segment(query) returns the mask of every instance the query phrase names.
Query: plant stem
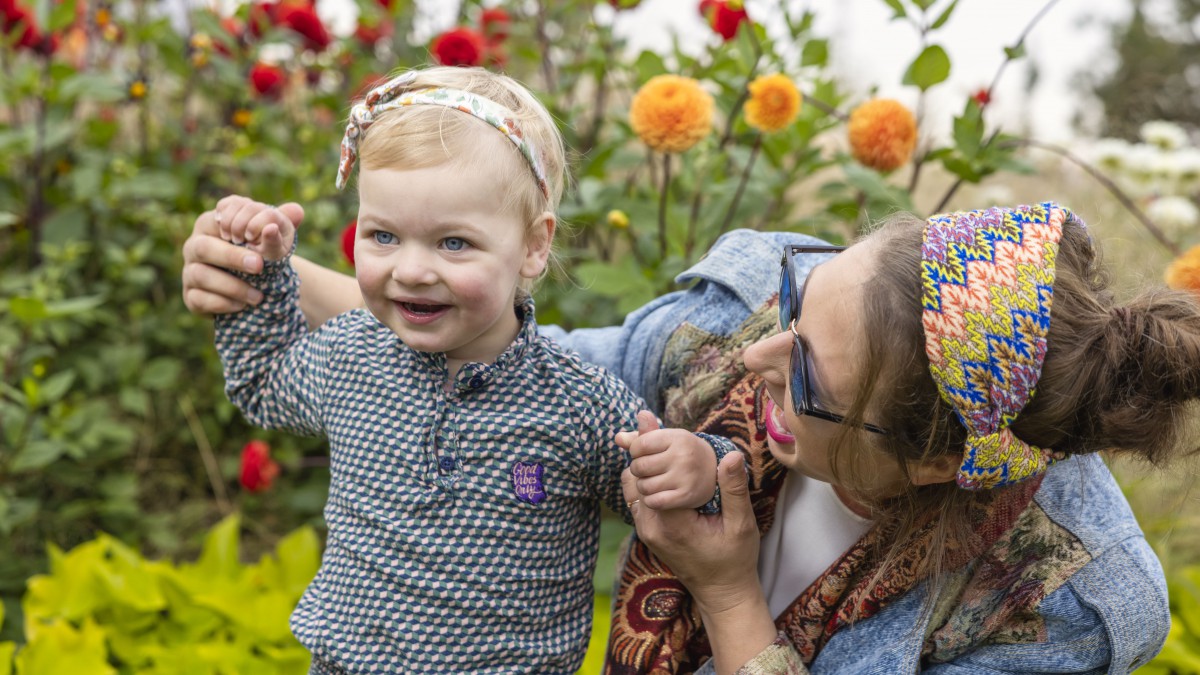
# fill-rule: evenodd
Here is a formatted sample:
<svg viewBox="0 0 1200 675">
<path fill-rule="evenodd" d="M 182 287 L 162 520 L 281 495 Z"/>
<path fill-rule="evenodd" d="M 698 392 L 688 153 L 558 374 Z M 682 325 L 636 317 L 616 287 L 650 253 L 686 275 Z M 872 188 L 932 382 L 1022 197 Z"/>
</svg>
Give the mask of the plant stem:
<svg viewBox="0 0 1200 675">
<path fill-rule="evenodd" d="M 1013 139 L 1009 141 L 1005 141 L 1005 145 L 1032 147 L 1048 151 L 1059 155 L 1081 168 L 1110 192 L 1140 223 L 1154 238 L 1160 244 L 1175 256 L 1181 255 L 1181 250 L 1178 244 L 1170 240 L 1165 234 L 1137 205 L 1121 188 L 1099 170 L 1061 146 L 1029 139 Z"/>
<path fill-rule="evenodd" d="M 1032 30 L 1049 11 L 1060 0 L 1049 0 L 1030 21 L 1019 36 L 1017 40 L 1010 49 L 1014 50 L 1022 46 Z M 1006 50 L 1006 57 L 999 67 L 994 77 L 987 90 L 989 99 L 999 81 L 1009 62 L 1014 60 Z"/>
<path fill-rule="evenodd" d="M 598 139 L 604 118 L 608 88 L 607 70 L 604 70 L 598 79 L 592 109 L 592 119 L 587 132 L 580 145 L 579 152 L 582 157 L 588 155 L 595 146 Z M 612 25 L 599 28 L 606 62 L 611 61 L 613 50 Z"/>
<path fill-rule="evenodd" d="M 536 35 L 541 55 L 541 66 L 548 93 L 552 95 L 557 93 L 557 83 L 551 60 L 551 44 L 546 32 L 546 6 L 544 0 L 538 0 L 537 7 Z"/>
<path fill-rule="evenodd" d="M 229 514 L 232 510 L 223 482 L 220 477 L 219 468 L 206 433 L 196 414 L 189 395 L 184 392 L 178 399 L 181 410 L 184 414 L 199 450 L 220 511 L 224 515 Z"/>
<path fill-rule="evenodd" d="M 986 91 L 989 100 L 1007 66 L 1014 58 L 1010 55 L 1012 51 L 1022 46 L 1032 30 L 1059 0 L 1049 0 L 1030 21 L 1022 31 L 1014 45 L 1005 52 L 1005 58 L 1001 63 Z M 951 186 L 938 205 L 934 210 L 934 213 L 940 213 L 964 181 L 960 176 Z M 981 151 L 989 147 L 999 134 L 998 129 L 980 147 Z"/>
<path fill-rule="evenodd" d="M 660 262 L 666 257 L 667 247 L 666 211 L 667 211 L 668 198 L 671 176 L 671 153 L 664 153 L 663 158 L 663 165 L 662 188 L 660 194 L 660 199 L 658 219 L 658 237 Z"/>
<path fill-rule="evenodd" d="M 805 95 L 804 102 L 817 108 L 828 115 L 832 116 L 843 122 L 848 122 L 849 115 L 839 110 L 833 106 L 819 99 L 815 98 L 810 95 Z"/>
<path fill-rule="evenodd" d="M 743 195 L 753 167 L 762 145 L 763 136 L 761 132 L 756 135 L 754 144 L 751 149 L 751 153 L 744 169 L 733 199 L 730 204 L 723 222 L 717 236 L 719 237 L 728 231 Z"/>
<path fill-rule="evenodd" d="M 35 146 L 32 166 L 33 180 L 33 187 L 27 219 L 27 227 L 30 233 L 30 256 L 31 268 L 39 267 L 41 260 L 40 246 L 42 239 L 42 221 L 44 214 L 44 176 L 46 123 L 47 113 L 47 92 L 43 89 L 36 98 L 35 127 Z M 40 55 L 43 70 L 41 82 L 47 88 L 52 81 L 50 71 L 51 60 L 49 55 Z"/>
</svg>

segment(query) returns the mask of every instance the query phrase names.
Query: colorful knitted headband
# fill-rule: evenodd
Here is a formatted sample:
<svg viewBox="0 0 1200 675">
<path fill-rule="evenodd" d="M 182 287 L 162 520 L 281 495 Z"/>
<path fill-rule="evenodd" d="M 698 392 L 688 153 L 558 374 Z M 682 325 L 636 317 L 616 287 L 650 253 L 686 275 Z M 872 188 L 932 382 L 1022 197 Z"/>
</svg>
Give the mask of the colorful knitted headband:
<svg viewBox="0 0 1200 675">
<path fill-rule="evenodd" d="M 968 489 L 988 489 L 1008 485 L 1040 474 L 1060 456 L 1052 450 L 1034 447 L 1016 437 L 1008 427 L 1033 397 L 1045 358 L 1055 276 L 1055 261 L 1065 221 L 1078 221 L 1070 211 L 1050 202 L 1036 205 L 936 215 L 926 222 L 922 252 L 923 320 L 930 370 L 943 399 L 953 407 L 969 434 L 957 479 L 958 486 Z"/>
<path fill-rule="evenodd" d="M 523 136 L 516 122 L 511 119 L 511 111 L 487 98 L 458 89 L 428 87 L 414 90 L 407 89 L 417 78 L 417 71 L 408 71 L 371 90 L 363 101 L 352 107 L 341 147 L 341 154 L 336 182 L 337 190 L 343 189 L 358 158 L 358 145 L 367 129 L 381 112 L 414 105 L 437 105 L 461 111 L 482 120 L 501 132 L 514 144 L 533 170 L 534 176 L 543 195 L 548 199 L 550 194 L 545 172 L 537 152 Z"/>
</svg>

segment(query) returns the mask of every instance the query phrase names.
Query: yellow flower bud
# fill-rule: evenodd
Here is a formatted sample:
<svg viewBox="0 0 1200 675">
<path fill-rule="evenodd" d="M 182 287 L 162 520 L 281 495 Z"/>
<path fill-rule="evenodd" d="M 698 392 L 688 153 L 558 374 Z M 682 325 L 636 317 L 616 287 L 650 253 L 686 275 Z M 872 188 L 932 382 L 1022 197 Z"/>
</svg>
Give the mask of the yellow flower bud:
<svg viewBox="0 0 1200 675">
<path fill-rule="evenodd" d="M 629 225 L 629 218 L 626 213 L 618 209 L 613 209 L 608 212 L 607 217 L 607 222 L 609 226 L 619 229 L 626 229 Z"/>
</svg>

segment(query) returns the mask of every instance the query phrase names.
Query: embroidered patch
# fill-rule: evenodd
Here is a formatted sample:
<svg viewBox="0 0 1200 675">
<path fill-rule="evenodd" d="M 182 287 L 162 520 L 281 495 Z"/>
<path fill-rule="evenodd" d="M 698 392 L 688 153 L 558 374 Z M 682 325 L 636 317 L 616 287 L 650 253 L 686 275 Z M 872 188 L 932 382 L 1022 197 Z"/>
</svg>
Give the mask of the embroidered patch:
<svg viewBox="0 0 1200 675">
<path fill-rule="evenodd" d="M 513 488 L 517 498 L 531 504 L 538 504 L 546 500 L 546 496 L 543 480 L 544 466 L 537 463 L 526 464 L 522 462 L 516 462 L 512 465 L 511 477 Z"/>
</svg>

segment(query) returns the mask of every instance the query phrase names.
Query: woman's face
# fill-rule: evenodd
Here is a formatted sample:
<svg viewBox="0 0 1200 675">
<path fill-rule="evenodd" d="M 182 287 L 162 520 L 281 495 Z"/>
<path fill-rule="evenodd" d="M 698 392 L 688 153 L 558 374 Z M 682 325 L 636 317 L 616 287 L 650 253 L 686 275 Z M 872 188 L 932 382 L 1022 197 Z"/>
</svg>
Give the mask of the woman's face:
<svg viewBox="0 0 1200 675">
<path fill-rule="evenodd" d="M 875 253 L 869 240 L 851 247 L 814 268 L 804 288 L 800 316 L 795 327 L 808 350 L 810 383 L 813 393 L 828 410 L 842 414 L 847 412 L 855 398 L 859 372 L 864 360 L 863 287 L 872 274 Z M 746 367 L 764 378 L 773 405 L 768 405 L 768 442 L 773 455 L 788 468 L 825 482 L 838 485 L 830 459 L 831 443 L 841 430 L 839 424 L 815 417 L 794 414 L 789 389 L 793 334 L 785 326 L 780 333 L 756 343 L 745 352 Z M 839 459 L 839 471 L 844 478 L 848 468 L 865 483 L 852 486 L 868 495 L 897 494 L 907 481 L 897 461 L 870 446 L 861 445 Z M 872 419 L 870 408 L 865 417 Z"/>
</svg>

